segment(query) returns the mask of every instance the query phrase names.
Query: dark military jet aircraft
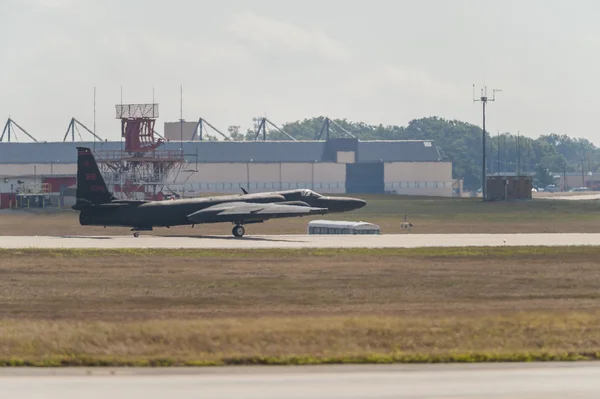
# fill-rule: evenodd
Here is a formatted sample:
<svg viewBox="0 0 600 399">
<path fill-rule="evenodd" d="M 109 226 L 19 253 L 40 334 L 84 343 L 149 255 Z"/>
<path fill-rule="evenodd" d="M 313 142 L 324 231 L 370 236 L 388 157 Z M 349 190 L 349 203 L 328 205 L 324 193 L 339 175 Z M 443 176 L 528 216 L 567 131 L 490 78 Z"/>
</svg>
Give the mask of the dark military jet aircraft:
<svg viewBox="0 0 600 399">
<path fill-rule="evenodd" d="M 351 211 L 365 206 L 366 202 L 356 198 L 327 197 L 306 189 L 250 194 L 243 190 L 245 194 L 158 201 L 134 200 L 119 200 L 109 192 L 92 153 L 89 148 L 77 147 L 78 153 L 76 203 L 72 208 L 80 211 L 79 220 L 82 225 L 131 227 L 135 237 L 139 237 L 139 231 L 151 231 L 155 227 L 164 227 L 210 223 L 230 222 L 234 224 L 232 232 L 235 237 L 242 237 L 245 232 L 243 225 L 263 222 L 270 219 Z"/>
</svg>

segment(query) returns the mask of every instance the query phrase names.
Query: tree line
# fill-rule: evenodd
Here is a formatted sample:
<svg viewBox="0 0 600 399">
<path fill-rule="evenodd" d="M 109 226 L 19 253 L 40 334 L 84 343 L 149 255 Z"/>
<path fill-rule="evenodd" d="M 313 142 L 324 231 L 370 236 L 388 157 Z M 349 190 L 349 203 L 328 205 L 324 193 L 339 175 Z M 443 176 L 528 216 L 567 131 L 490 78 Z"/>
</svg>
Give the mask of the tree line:
<svg viewBox="0 0 600 399">
<path fill-rule="evenodd" d="M 576 172 L 581 173 L 596 172 L 600 164 L 600 149 L 586 139 L 570 137 L 564 134 L 549 133 L 534 139 L 517 134 L 507 132 L 494 134 L 486 131 L 486 141 L 487 173 L 513 173 L 534 175 L 534 185 L 543 186 L 553 183 L 553 175 Z M 468 190 L 475 190 L 481 187 L 482 141 L 482 129 L 475 125 L 456 120 L 449 120 L 437 117 L 429 117 L 410 121 L 407 126 L 385 125 L 371 125 L 361 122 L 352 122 L 345 119 L 333 119 L 329 125 L 330 138 L 348 137 L 347 131 L 360 140 L 433 140 L 438 147 L 442 160 L 453 162 L 453 178 L 464 178 L 464 187 Z M 325 117 L 318 117 L 283 124 L 280 128 L 298 140 L 315 140 L 325 124 Z M 228 131 L 232 140 L 262 140 L 262 131 L 257 138 L 257 130 L 250 129 L 243 135 L 237 126 L 231 126 Z M 272 128 L 266 131 L 266 140 L 290 140 L 287 136 L 276 129 Z M 324 133 L 320 139 L 325 139 Z"/>
</svg>

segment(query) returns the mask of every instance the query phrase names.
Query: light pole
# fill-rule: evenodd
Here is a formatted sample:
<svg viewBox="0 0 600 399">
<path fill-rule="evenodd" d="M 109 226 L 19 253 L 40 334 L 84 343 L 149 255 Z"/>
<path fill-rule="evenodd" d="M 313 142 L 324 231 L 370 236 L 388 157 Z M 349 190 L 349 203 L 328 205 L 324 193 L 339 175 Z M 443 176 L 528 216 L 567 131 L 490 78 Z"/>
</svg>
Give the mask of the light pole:
<svg viewBox="0 0 600 399">
<path fill-rule="evenodd" d="M 475 86 L 473 83 L 473 101 L 476 102 L 478 101 L 482 103 L 483 117 L 483 133 L 482 144 L 483 148 L 482 165 L 482 200 L 485 201 L 487 192 L 486 187 L 486 129 L 485 125 L 486 117 L 485 111 L 486 109 L 486 105 L 488 101 L 495 101 L 495 93 L 501 91 L 501 89 L 493 89 L 493 96 L 491 99 L 487 97 L 487 87 L 481 88 L 481 95 L 479 99 L 475 98 Z"/>
</svg>

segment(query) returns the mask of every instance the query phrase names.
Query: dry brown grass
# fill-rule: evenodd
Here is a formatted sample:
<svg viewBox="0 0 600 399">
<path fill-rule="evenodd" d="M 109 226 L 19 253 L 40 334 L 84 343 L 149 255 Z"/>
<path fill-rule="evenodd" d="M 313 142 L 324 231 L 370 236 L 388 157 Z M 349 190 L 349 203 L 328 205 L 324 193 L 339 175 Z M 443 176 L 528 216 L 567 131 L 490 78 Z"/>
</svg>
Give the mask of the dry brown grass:
<svg viewBox="0 0 600 399">
<path fill-rule="evenodd" d="M 403 361 L 412 359 L 431 360 L 431 356 L 485 356 L 489 358 L 522 359 L 530 354 L 595 354 L 600 351 L 600 314 L 597 310 L 600 283 L 599 248 L 505 248 L 466 250 L 308 250 L 216 251 L 120 250 L 114 251 L 10 250 L 0 251 L 0 363 L 16 359 L 42 363 L 57 359 L 67 363 L 84 359 L 106 360 L 109 364 L 169 359 L 168 365 L 189 362 L 287 361 L 293 356 L 340 361 L 353 356 L 359 361 L 380 360 Z"/>
<path fill-rule="evenodd" d="M 404 250 L 370 251 L 292 251 L 278 250 L 256 251 L 157 251 L 151 252 L 105 251 L 90 257 L 90 251 L 4 251 L 0 263 L 0 296 L 2 303 L 0 314 L 3 318 L 93 320 L 143 320 L 168 318 L 245 317 L 320 315 L 408 315 L 415 316 L 481 314 L 521 311 L 556 310 L 593 310 L 600 296 L 600 269 L 597 265 L 598 249 L 583 251 L 550 249 L 536 253 L 521 249 L 519 254 L 509 256 L 500 252 L 471 256 L 427 256 Z"/>
<path fill-rule="evenodd" d="M 600 347 L 599 313 L 568 314 L 562 313 L 524 313 L 506 317 L 499 316 L 426 318 L 368 317 L 329 317 L 217 319 L 189 321 L 103 322 L 0 322 L 0 362 L 15 358 L 35 362 L 43 362 L 53 358 L 68 362 L 76 362 L 82 359 L 105 359 L 112 363 L 136 362 L 153 359 L 167 359 L 172 363 L 200 362 L 204 363 L 269 362 L 290 362 L 290 357 L 301 357 L 315 361 L 331 358 L 338 362 L 353 358 L 357 361 L 380 361 L 409 360 L 434 361 L 449 355 L 473 360 L 477 356 L 490 359 L 521 360 L 534 354 L 551 354 L 564 357 L 566 352 L 595 357 Z"/>
</svg>

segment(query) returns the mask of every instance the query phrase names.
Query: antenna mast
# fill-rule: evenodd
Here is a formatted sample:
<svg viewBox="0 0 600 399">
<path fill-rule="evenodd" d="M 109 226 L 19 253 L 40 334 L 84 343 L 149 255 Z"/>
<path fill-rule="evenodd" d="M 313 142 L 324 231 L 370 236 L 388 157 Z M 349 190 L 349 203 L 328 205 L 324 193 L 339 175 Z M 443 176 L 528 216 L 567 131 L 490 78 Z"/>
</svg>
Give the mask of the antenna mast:
<svg viewBox="0 0 600 399">
<path fill-rule="evenodd" d="M 120 89 L 120 101 L 121 111 L 123 108 L 123 88 L 121 84 Z M 121 151 L 123 151 L 123 135 L 122 133 L 120 139 L 121 147 Z M 121 183 L 122 185 L 122 182 Z"/>
<path fill-rule="evenodd" d="M 481 89 L 481 95 L 479 99 L 475 98 L 475 86 L 473 83 L 473 102 L 478 102 L 478 101 L 482 103 L 483 117 L 483 135 L 482 144 L 483 148 L 482 165 L 482 200 L 485 201 L 487 192 L 486 175 L 486 129 L 485 125 L 486 117 L 486 105 L 488 101 L 495 102 L 495 96 L 496 92 L 500 92 L 502 89 L 493 89 L 493 94 L 492 98 L 487 98 L 487 86 Z"/>
<path fill-rule="evenodd" d="M 183 155 L 183 125 L 184 121 L 183 116 L 183 87 L 181 83 L 180 88 L 180 129 L 181 151 Z"/>
<path fill-rule="evenodd" d="M 517 143 L 516 141 L 517 147 L 517 177 L 520 177 L 521 173 L 521 168 L 520 149 L 520 132 L 518 129 L 517 136 Z"/>
<path fill-rule="evenodd" d="M 500 176 L 500 138 L 499 129 L 497 132 L 497 166 L 496 171 L 498 176 Z"/>
<path fill-rule="evenodd" d="M 94 145 L 94 149 L 95 151 L 96 133 L 96 86 L 94 86 L 93 91 L 93 127 Z"/>
</svg>

